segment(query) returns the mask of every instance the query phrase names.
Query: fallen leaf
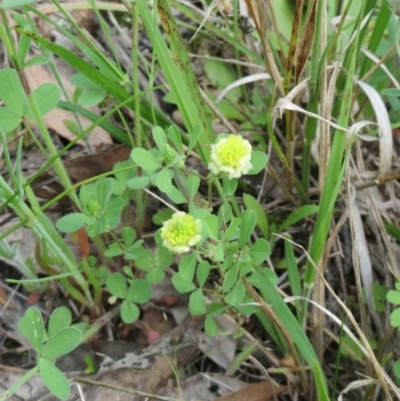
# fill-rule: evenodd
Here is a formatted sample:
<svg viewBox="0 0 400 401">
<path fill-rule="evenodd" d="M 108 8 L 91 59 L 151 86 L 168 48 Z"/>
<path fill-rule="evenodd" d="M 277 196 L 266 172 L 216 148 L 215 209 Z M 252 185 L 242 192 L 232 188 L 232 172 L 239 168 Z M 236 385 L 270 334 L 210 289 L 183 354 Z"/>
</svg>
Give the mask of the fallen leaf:
<svg viewBox="0 0 400 401">
<path fill-rule="evenodd" d="M 70 177 L 78 182 L 111 171 L 116 163 L 127 160 L 132 149 L 128 146 L 123 144 L 113 147 L 112 149 L 105 152 L 89 155 L 79 156 L 65 161 L 64 164 Z"/>
<path fill-rule="evenodd" d="M 287 389 L 286 386 L 277 385 L 271 382 L 264 381 L 266 382 L 253 383 L 243 387 L 242 388 L 227 395 L 215 398 L 214 401 L 265 401 L 274 399 L 275 396 Z"/>
<path fill-rule="evenodd" d="M 64 123 L 65 120 L 74 120 L 74 117 L 72 113 L 65 110 L 58 109 L 54 109 L 43 117 L 47 127 L 53 130 L 59 135 L 69 141 L 75 140 L 75 135 L 68 130 Z M 52 83 L 57 84 L 54 76 L 50 73 L 45 65 L 37 65 L 26 68 L 25 71 L 32 92 L 41 85 L 45 83 Z M 94 149 L 101 144 L 113 143 L 111 137 L 105 130 L 98 126 L 89 133 L 89 143 L 92 149 Z M 75 89 L 75 86 L 69 81 L 72 71 L 58 60 L 57 59 L 56 64 L 62 81 L 66 91 L 71 99 Z M 83 116 L 79 116 L 83 129 L 85 129 L 93 123 Z M 100 112 L 98 107 L 91 107 L 90 110 L 100 116 Z M 82 140 L 77 142 L 82 146 L 86 147 L 86 143 Z"/>
</svg>

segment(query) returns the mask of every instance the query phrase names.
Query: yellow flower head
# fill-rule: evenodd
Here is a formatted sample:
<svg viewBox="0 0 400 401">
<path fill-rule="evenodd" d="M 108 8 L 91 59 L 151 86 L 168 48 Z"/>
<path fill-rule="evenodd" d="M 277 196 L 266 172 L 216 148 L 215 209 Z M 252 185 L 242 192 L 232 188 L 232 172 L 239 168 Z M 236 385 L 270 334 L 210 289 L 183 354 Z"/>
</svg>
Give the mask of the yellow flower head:
<svg viewBox="0 0 400 401">
<path fill-rule="evenodd" d="M 163 240 L 163 245 L 170 250 L 178 254 L 188 252 L 192 246 L 199 242 L 201 239 L 202 224 L 200 220 L 193 217 L 183 212 L 175 212 L 169 220 L 164 223 L 161 229 L 161 237 Z"/>
<path fill-rule="evenodd" d="M 227 173 L 229 179 L 237 178 L 251 170 L 252 166 L 250 162 L 252 149 L 250 143 L 241 136 L 232 134 L 227 137 L 221 139 L 215 144 L 211 146 L 211 161 L 207 167 L 215 174 L 223 172 Z"/>
</svg>

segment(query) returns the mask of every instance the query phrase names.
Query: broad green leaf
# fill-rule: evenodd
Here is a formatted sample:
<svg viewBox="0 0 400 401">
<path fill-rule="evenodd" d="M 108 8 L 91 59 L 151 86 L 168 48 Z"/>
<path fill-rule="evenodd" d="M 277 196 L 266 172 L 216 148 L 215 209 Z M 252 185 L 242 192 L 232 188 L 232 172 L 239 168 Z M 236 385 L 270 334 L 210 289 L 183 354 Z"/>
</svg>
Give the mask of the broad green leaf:
<svg viewBox="0 0 400 401">
<path fill-rule="evenodd" d="M 213 86 L 220 90 L 224 89 L 232 83 L 237 80 L 237 76 L 234 69 L 228 64 L 224 62 L 218 60 L 210 59 L 206 59 L 204 65 L 205 71 Z M 229 91 L 225 97 L 231 102 L 236 103 L 242 95 L 241 89 L 240 87 L 236 87 Z"/>
<path fill-rule="evenodd" d="M 223 183 L 222 192 L 224 196 L 232 196 L 235 192 L 237 188 L 238 183 L 236 179 L 229 179 L 226 177 L 223 178 Z"/>
<path fill-rule="evenodd" d="M 222 236 L 222 241 L 224 241 L 231 238 L 232 235 L 236 232 L 240 225 L 241 221 L 240 219 L 235 217 L 235 218 L 232 219 L 230 224 L 223 237 Z"/>
<path fill-rule="evenodd" d="M 150 177 L 148 176 L 137 176 L 139 177 L 135 177 L 128 180 L 127 184 L 128 188 L 133 189 L 140 189 L 146 187 L 150 182 Z"/>
<path fill-rule="evenodd" d="M 18 57 L 20 61 L 24 66 L 26 69 L 25 65 L 25 61 L 27 54 L 28 54 L 31 47 L 31 41 L 30 37 L 22 36 L 19 41 L 18 48 Z M 20 27 L 28 30 L 31 30 L 29 26 L 25 25 Z"/>
<path fill-rule="evenodd" d="M 394 373 L 397 386 L 399 386 L 400 384 L 400 362 L 398 359 L 393 365 L 393 371 Z"/>
<path fill-rule="evenodd" d="M 140 311 L 136 304 L 128 300 L 124 300 L 121 305 L 121 317 L 124 322 L 128 324 L 135 322 L 139 317 L 140 313 Z"/>
<path fill-rule="evenodd" d="M 152 132 L 153 138 L 159 150 L 163 153 L 165 152 L 165 145 L 167 144 L 167 140 L 166 135 L 164 131 L 161 127 L 157 126 L 155 127 L 153 127 Z"/>
<path fill-rule="evenodd" d="M 70 352 L 78 346 L 80 342 L 82 335 L 81 331 L 79 329 L 72 327 L 65 327 L 54 334 L 50 339 L 43 347 L 41 353 L 43 357 L 50 358 L 56 358 L 60 356 L 64 355 Z"/>
<path fill-rule="evenodd" d="M 39 368 L 40 374 L 44 383 L 49 390 L 57 397 L 61 399 L 65 399 L 69 397 L 70 393 L 70 387 L 69 382 L 65 375 L 54 365 L 54 363 L 43 357 L 39 361 Z"/>
<path fill-rule="evenodd" d="M 166 195 L 176 204 L 182 204 L 186 202 L 186 199 L 184 195 L 173 185 L 172 190 Z"/>
<path fill-rule="evenodd" d="M 147 281 L 151 284 L 156 284 L 162 281 L 165 277 L 165 270 L 162 268 L 155 268 L 151 270 L 146 274 L 146 281 Z"/>
<path fill-rule="evenodd" d="M 30 68 L 28 67 L 39 65 L 43 65 L 47 63 L 47 59 L 43 56 L 35 56 L 31 58 L 24 63 L 24 68 Z"/>
<path fill-rule="evenodd" d="M 54 336 L 58 331 L 71 325 L 72 321 L 72 315 L 69 309 L 64 306 L 62 306 L 55 309 L 52 313 L 49 320 L 48 327 L 48 334 L 50 338 L 54 337 Z"/>
<path fill-rule="evenodd" d="M 121 228 L 121 236 L 124 243 L 128 248 L 131 244 L 132 245 L 136 238 L 136 232 L 134 228 L 128 226 Z"/>
<path fill-rule="evenodd" d="M 88 89 L 98 89 L 100 88 L 97 84 L 87 77 L 81 73 L 75 73 L 77 74 L 73 74 L 70 78 L 70 81 L 73 85 Z"/>
<path fill-rule="evenodd" d="M 225 302 L 226 302 L 230 305 L 234 306 L 240 304 L 243 300 L 246 293 L 246 290 L 244 285 L 242 281 L 240 280 L 235 283 L 235 284 L 232 289 L 224 298 Z"/>
<path fill-rule="evenodd" d="M 24 90 L 17 73 L 15 69 L 8 68 L 0 69 L 0 99 L 2 100 L 9 110 L 13 111 L 18 117 L 22 116 L 26 101 L 26 98 Z"/>
<path fill-rule="evenodd" d="M 268 220 L 265 212 L 260 204 L 257 200 L 257 199 L 252 196 L 248 194 L 243 194 L 243 201 L 246 208 L 247 209 L 253 210 L 256 214 L 257 218 L 257 226 L 263 234 L 264 238 L 269 239 L 269 233 L 270 233 Z"/>
<path fill-rule="evenodd" d="M 0 130 L 4 133 L 10 132 L 17 128 L 20 124 L 21 120 L 20 116 L 15 112 L 9 109 L 4 107 L 0 107 Z"/>
<path fill-rule="evenodd" d="M 400 293 L 396 291 L 390 290 L 387 294 L 386 296 L 388 301 L 392 303 L 392 304 L 399 305 L 400 303 Z"/>
<path fill-rule="evenodd" d="M 286 218 L 279 228 L 280 233 L 286 229 L 286 228 L 290 227 L 295 224 L 299 221 L 313 214 L 317 213 L 319 209 L 317 205 L 304 205 L 293 212 Z"/>
<path fill-rule="evenodd" d="M 189 298 L 189 311 L 192 316 L 199 316 L 203 315 L 207 312 L 207 308 L 205 304 L 204 297 L 201 289 L 198 289 L 192 293 Z"/>
<path fill-rule="evenodd" d="M 96 89 L 92 90 L 89 90 L 85 91 L 79 96 L 78 100 L 78 104 L 79 104 L 84 107 L 90 107 L 96 105 L 97 105 L 102 102 L 105 98 L 107 94 L 106 93 L 103 89 Z"/>
<path fill-rule="evenodd" d="M 156 176 L 156 185 L 160 191 L 167 194 L 171 192 L 173 188 L 172 180 L 173 176 L 173 172 L 168 168 L 164 168 L 158 172 Z"/>
<path fill-rule="evenodd" d="M 208 261 L 204 260 L 202 261 L 201 261 L 197 269 L 196 274 L 196 278 L 200 287 L 203 287 L 205 284 L 209 275 L 210 269 L 210 264 Z"/>
<path fill-rule="evenodd" d="M 235 281 L 237 277 L 238 267 L 238 262 L 237 262 L 228 270 L 229 271 L 225 274 L 223 283 L 222 288 L 223 291 L 226 292 L 230 291 L 230 290 L 234 284 Z"/>
<path fill-rule="evenodd" d="M 198 191 L 200 184 L 200 179 L 197 175 L 193 174 L 190 174 L 187 180 L 188 192 L 189 192 L 190 200 L 191 200 L 194 198 Z"/>
<path fill-rule="evenodd" d="M 218 334 L 219 330 L 219 328 L 215 320 L 212 316 L 206 316 L 204 324 L 204 328 L 206 333 L 210 336 L 214 336 Z"/>
<path fill-rule="evenodd" d="M 145 170 L 152 171 L 156 170 L 160 168 L 161 164 L 153 155 L 152 153 L 142 148 L 134 148 L 131 153 L 131 157 L 138 166 Z"/>
<path fill-rule="evenodd" d="M 267 164 L 268 160 L 268 157 L 266 153 L 259 151 L 253 151 L 251 157 L 251 163 L 253 167 L 252 168 L 246 175 L 254 175 L 259 173 L 264 169 Z"/>
<path fill-rule="evenodd" d="M 166 221 L 170 219 L 171 218 L 174 211 L 170 209 L 165 209 L 167 210 L 160 210 L 153 215 L 152 217 L 152 221 L 155 225 L 160 226 Z"/>
<path fill-rule="evenodd" d="M 124 276 L 120 273 L 116 273 L 112 274 L 107 277 L 106 285 L 108 290 L 111 294 L 112 295 L 117 297 L 118 298 L 125 298 L 127 294 L 128 289 L 127 284 L 127 282 Z"/>
<path fill-rule="evenodd" d="M 77 231 L 86 224 L 90 225 L 95 223 L 95 218 L 86 215 L 82 213 L 71 213 L 60 218 L 56 223 L 56 227 L 62 232 L 68 233 Z"/>
<path fill-rule="evenodd" d="M 152 295 L 152 290 L 149 284 L 146 280 L 142 279 L 137 279 L 129 286 L 128 291 L 126 297 L 128 300 L 137 303 L 144 303 L 150 300 L 150 299 Z"/>
<path fill-rule="evenodd" d="M 210 214 L 203 219 L 203 223 L 206 230 L 207 234 L 210 238 L 214 240 L 218 240 L 218 217 L 215 215 Z"/>
<path fill-rule="evenodd" d="M 177 273 L 172 276 L 172 282 L 175 288 L 179 293 L 183 293 L 190 292 L 196 289 L 196 287 L 193 283 L 193 282 L 185 280 L 180 274 L 181 273 Z"/>
<path fill-rule="evenodd" d="M 122 211 L 125 206 L 125 204 L 124 200 L 120 197 L 117 197 L 113 199 L 108 201 L 105 206 L 104 212 L 104 216 L 106 217 L 109 228 L 114 228 L 115 226 L 114 224 L 112 227 L 110 218 L 117 217 L 117 225 L 119 222 Z"/>
<path fill-rule="evenodd" d="M 181 134 L 175 125 L 170 125 L 172 126 L 168 127 L 167 134 L 168 132 L 168 137 L 177 149 L 179 152 L 183 153 L 182 141 Z"/>
<path fill-rule="evenodd" d="M 196 125 L 190 134 L 190 138 L 188 148 L 189 153 L 197 144 L 199 138 L 203 131 L 203 127 Z"/>
<path fill-rule="evenodd" d="M 400 89 L 392 88 L 387 88 L 389 89 L 384 89 L 381 93 L 382 95 L 393 96 L 400 97 Z"/>
<path fill-rule="evenodd" d="M 105 256 L 110 258 L 122 255 L 126 253 L 126 249 L 125 249 L 118 243 L 111 243 L 109 247 L 104 253 Z"/>
<path fill-rule="evenodd" d="M 26 337 L 29 341 L 33 348 L 36 352 L 40 353 L 43 345 L 44 333 L 44 325 L 42 316 L 40 312 L 37 308 L 33 307 L 29 307 L 22 318 L 20 320 L 18 324 L 18 328 L 22 335 Z"/>
<path fill-rule="evenodd" d="M 246 210 L 242 213 L 241 217 L 240 234 L 240 245 L 243 249 L 245 245 L 246 245 L 254 231 L 256 224 L 257 218 L 256 213 L 252 210 Z"/>
<path fill-rule="evenodd" d="M 224 259 L 224 248 L 222 243 L 218 243 L 216 247 L 215 248 L 215 253 L 214 255 L 215 261 L 220 262 L 222 262 Z"/>
<path fill-rule="evenodd" d="M 182 278 L 187 281 L 192 281 L 194 276 L 195 271 L 197 262 L 197 255 L 194 253 L 190 254 L 192 255 L 184 256 L 179 263 L 179 272 Z"/>
<path fill-rule="evenodd" d="M 265 239 L 261 238 L 260 238 L 256 240 L 256 241 L 252 246 L 249 251 L 250 256 L 254 264 L 259 265 L 263 263 L 268 257 L 271 253 L 270 245 L 269 244 Z"/>
<path fill-rule="evenodd" d="M 60 98 L 61 94 L 61 90 L 57 85 L 50 83 L 45 83 L 36 88 L 32 94 L 38 109 L 41 116 L 45 115 L 56 107 Z M 25 112 L 25 117 L 32 119 L 36 118 L 29 106 Z"/>
</svg>

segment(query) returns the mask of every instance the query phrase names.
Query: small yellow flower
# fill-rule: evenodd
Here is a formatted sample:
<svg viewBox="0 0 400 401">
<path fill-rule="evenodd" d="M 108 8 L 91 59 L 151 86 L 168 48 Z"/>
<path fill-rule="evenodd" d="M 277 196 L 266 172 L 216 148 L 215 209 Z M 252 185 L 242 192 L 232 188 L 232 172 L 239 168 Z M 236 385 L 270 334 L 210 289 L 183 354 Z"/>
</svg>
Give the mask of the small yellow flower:
<svg viewBox="0 0 400 401">
<path fill-rule="evenodd" d="M 211 150 L 211 161 L 207 167 L 215 174 L 223 172 L 227 173 L 229 179 L 238 178 L 251 170 L 253 164 L 250 164 L 252 148 L 249 142 L 239 135 L 230 134 L 228 137 L 220 139 L 216 144 L 212 145 Z"/>
<path fill-rule="evenodd" d="M 163 245 L 168 249 L 178 254 L 188 252 L 192 246 L 199 242 L 201 239 L 202 224 L 200 220 L 193 217 L 183 212 L 175 212 L 169 220 L 164 223 L 161 229 L 161 237 L 163 240 Z"/>
</svg>

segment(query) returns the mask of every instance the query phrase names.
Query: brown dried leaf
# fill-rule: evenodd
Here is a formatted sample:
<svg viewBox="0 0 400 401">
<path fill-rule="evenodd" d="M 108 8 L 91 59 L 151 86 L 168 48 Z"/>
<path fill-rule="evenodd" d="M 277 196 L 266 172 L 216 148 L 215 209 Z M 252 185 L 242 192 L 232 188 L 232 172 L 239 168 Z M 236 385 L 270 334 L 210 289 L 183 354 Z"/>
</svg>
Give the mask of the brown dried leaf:
<svg viewBox="0 0 400 401">
<path fill-rule="evenodd" d="M 75 135 L 69 131 L 63 122 L 66 120 L 74 120 L 74 117 L 72 113 L 65 110 L 58 109 L 54 109 L 43 117 L 47 127 L 53 130 L 62 137 L 70 141 L 75 140 Z M 40 65 L 39 65 L 26 68 L 25 70 L 32 93 L 36 88 L 45 83 L 57 83 L 53 75 L 47 70 L 46 66 Z M 92 148 L 95 148 L 101 144 L 108 144 L 113 143 L 109 134 L 103 129 L 97 126 L 93 129 L 89 135 L 89 143 Z M 72 98 L 75 88 L 75 86 L 70 83 L 69 78 L 72 72 L 58 64 L 58 70 L 66 90 L 70 97 Z M 92 122 L 84 117 L 80 116 L 83 129 L 86 129 Z M 96 114 L 100 115 L 99 109 L 96 106 L 89 109 Z M 85 142 L 81 140 L 77 142 L 82 146 L 86 146 Z"/>
<path fill-rule="evenodd" d="M 107 172 L 112 171 L 114 165 L 117 163 L 128 159 L 131 151 L 130 147 L 122 144 L 117 146 L 106 152 L 96 154 L 80 156 L 67 160 L 64 164 L 70 177 L 78 182 Z"/>
<path fill-rule="evenodd" d="M 238 390 L 227 395 L 215 398 L 215 401 L 266 401 L 272 399 L 277 395 L 281 393 L 288 388 L 285 386 L 277 385 L 271 382 L 265 382 L 255 383 L 250 384 Z"/>
</svg>

